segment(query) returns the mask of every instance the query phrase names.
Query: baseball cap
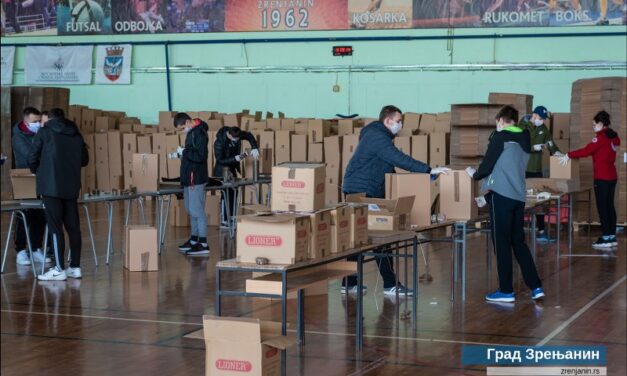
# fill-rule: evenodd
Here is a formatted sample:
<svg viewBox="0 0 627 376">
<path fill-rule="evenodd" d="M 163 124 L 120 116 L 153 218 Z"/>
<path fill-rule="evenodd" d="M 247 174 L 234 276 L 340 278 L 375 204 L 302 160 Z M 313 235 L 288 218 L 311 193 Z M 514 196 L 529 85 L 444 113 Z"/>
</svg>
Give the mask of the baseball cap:
<svg viewBox="0 0 627 376">
<path fill-rule="evenodd" d="M 537 106 L 532 112 L 538 115 L 543 119 L 547 119 L 549 116 L 549 112 L 546 107 L 542 106 Z"/>
</svg>

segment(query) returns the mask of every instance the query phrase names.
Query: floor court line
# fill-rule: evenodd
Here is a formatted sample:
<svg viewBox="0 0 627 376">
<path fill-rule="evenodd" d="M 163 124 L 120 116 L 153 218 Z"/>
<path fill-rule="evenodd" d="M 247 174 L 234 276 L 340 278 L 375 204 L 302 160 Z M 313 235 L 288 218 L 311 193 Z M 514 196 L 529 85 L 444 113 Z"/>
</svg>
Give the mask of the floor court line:
<svg viewBox="0 0 627 376">
<path fill-rule="evenodd" d="M 65 314 L 41 312 L 35 312 L 11 310 L 2 309 L 0 312 L 7 313 L 25 314 L 34 315 L 50 316 L 73 317 L 78 318 L 97 319 L 119 321 L 177 325 L 187 325 L 202 326 L 202 323 L 187 322 L 179 321 L 150 320 L 144 319 L 121 318 L 113 317 L 87 315 Z M 431 338 L 383 336 L 379 335 L 372 335 L 364 334 L 364 338 L 380 339 L 401 340 L 419 342 L 431 342 L 453 344 L 461 344 L 484 345 L 493 346 L 505 344 L 499 344 L 483 342 L 437 339 Z M 319 331 L 306 331 L 305 334 L 322 335 L 340 337 L 354 337 L 356 334 L 346 333 L 335 333 Z M 295 332 L 295 330 L 287 330 L 291 332 Z"/>
<path fill-rule="evenodd" d="M 567 327 L 578 318 L 583 315 L 586 311 L 603 298 L 611 292 L 617 287 L 621 285 L 627 279 L 627 275 L 625 275 L 613 284 L 584 306 L 571 316 L 568 320 L 564 322 L 542 340 L 535 346 L 543 346 L 564 330 Z"/>
</svg>

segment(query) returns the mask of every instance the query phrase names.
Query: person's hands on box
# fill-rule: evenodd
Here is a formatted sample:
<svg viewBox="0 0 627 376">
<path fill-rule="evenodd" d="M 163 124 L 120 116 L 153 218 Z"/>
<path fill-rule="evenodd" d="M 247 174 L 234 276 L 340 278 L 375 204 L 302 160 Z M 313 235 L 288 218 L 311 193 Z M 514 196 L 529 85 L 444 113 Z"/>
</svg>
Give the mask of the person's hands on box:
<svg viewBox="0 0 627 376">
<path fill-rule="evenodd" d="M 476 173 L 476 169 L 475 169 L 471 167 L 467 167 L 465 170 L 468 175 L 472 178 L 473 178 L 475 173 Z"/>
<path fill-rule="evenodd" d="M 436 168 L 432 168 L 430 174 L 432 175 L 436 175 L 436 176 L 441 174 L 448 175 L 448 171 L 449 173 L 451 170 L 450 168 L 444 167 L 434 167 Z"/>
<path fill-rule="evenodd" d="M 259 159 L 260 154 L 258 149 L 252 149 L 250 154 L 255 160 Z"/>
<path fill-rule="evenodd" d="M 552 155 L 558 157 L 563 157 L 564 155 L 564 154 L 558 151 L 557 151 Z"/>
<path fill-rule="evenodd" d="M 566 154 L 560 157 L 560 165 L 565 166 L 569 163 L 570 158 L 569 158 L 568 154 Z"/>
</svg>

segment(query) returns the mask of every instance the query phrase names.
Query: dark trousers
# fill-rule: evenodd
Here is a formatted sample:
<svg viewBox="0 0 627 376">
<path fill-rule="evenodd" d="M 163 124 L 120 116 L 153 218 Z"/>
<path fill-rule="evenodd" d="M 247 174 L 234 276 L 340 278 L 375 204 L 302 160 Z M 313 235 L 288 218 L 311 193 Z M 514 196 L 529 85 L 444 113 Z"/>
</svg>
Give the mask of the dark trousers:
<svg viewBox="0 0 627 376">
<path fill-rule="evenodd" d="M 36 209 L 29 209 L 24 211 L 26 217 L 31 244 L 34 252 L 37 248 L 42 248 L 43 238 L 45 232 L 46 220 L 44 210 Z M 21 218 L 17 217 L 16 231 L 15 236 L 15 247 L 17 252 L 18 252 L 27 248 L 27 242 L 25 229 Z"/>
<path fill-rule="evenodd" d="M 228 199 L 227 201 L 226 194 L 223 190 L 221 196 L 221 208 L 223 208 L 222 215 L 222 222 L 226 222 L 228 217 L 227 216 L 227 209 L 232 219 L 234 215 L 235 200 L 235 196 L 236 190 L 232 188 L 227 188 L 228 194 Z"/>
<path fill-rule="evenodd" d="M 597 207 L 602 229 L 602 234 L 605 236 L 614 236 L 616 233 L 616 228 L 617 216 L 614 204 L 615 192 L 617 181 L 615 180 L 607 181 L 609 180 L 598 180 L 594 179 L 594 189 Z"/>
<path fill-rule="evenodd" d="M 536 215 L 536 226 L 539 232 L 540 231 L 544 231 L 545 229 L 545 216 L 546 215 L 542 214 L 540 215 Z M 542 178 L 543 176 L 542 172 L 526 172 L 526 178 Z"/>
<path fill-rule="evenodd" d="M 390 256 L 384 256 L 382 257 L 378 257 L 375 259 L 381 276 L 383 280 L 383 288 L 389 288 L 396 286 L 396 276 L 393 267 L 394 258 Z M 351 287 L 357 285 L 357 275 L 353 275 L 345 278 L 343 282 L 343 286 Z M 347 257 L 347 261 L 357 261 L 357 256 Z M 382 249 L 378 249 L 373 252 L 378 253 L 384 253 Z"/>
<path fill-rule="evenodd" d="M 58 267 L 63 270 L 64 266 L 65 239 L 63 228 L 67 231 L 70 243 L 71 257 L 70 267 L 80 267 L 80 263 L 82 240 L 77 201 L 76 199 L 62 199 L 44 196 L 43 201 L 45 208 L 45 213 L 49 229 L 49 232 L 53 242 L 51 245 L 54 252 Z"/>
<path fill-rule="evenodd" d="M 504 293 L 513 293 L 512 278 L 512 250 L 521 270 L 526 285 L 531 289 L 542 287 L 533 258 L 524 238 L 524 202 L 516 201 L 493 192 L 485 196 L 490 205 L 490 212 L 491 232 L 493 244 L 496 251 L 500 291 Z"/>
</svg>

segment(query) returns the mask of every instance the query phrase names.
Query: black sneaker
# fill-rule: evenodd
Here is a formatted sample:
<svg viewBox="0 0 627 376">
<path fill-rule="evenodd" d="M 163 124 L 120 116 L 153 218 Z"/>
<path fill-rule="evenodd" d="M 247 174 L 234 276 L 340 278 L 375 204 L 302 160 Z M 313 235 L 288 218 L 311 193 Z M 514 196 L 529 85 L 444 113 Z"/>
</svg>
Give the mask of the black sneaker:
<svg viewBox="0 0 627 376">
<path fill-rule="evenodd" d="M 180 253 L 185 253 L 191 250 L 193 246 L 191 242 L 191 238 L 184 243 L 178 247 Z"/>
<path fill-rule="evenodd" d="M 210 252 L 208 245 L 204 246 L 200 243 L 197 243 L 192 246 L 190 250 L 186 252 L 186 255 L 191 256 L 197 256 L 208 255 Z"/>
<path fill-rule="evenodd" d="M 593 249 L 594 248 L 598 248 L 602 249 L 611 248 L 615 245 L 611 239 L 607 239 L 607 240 L 602 237 L 598 237 L 600 238 L 592 244 Z"/>
</svg>

